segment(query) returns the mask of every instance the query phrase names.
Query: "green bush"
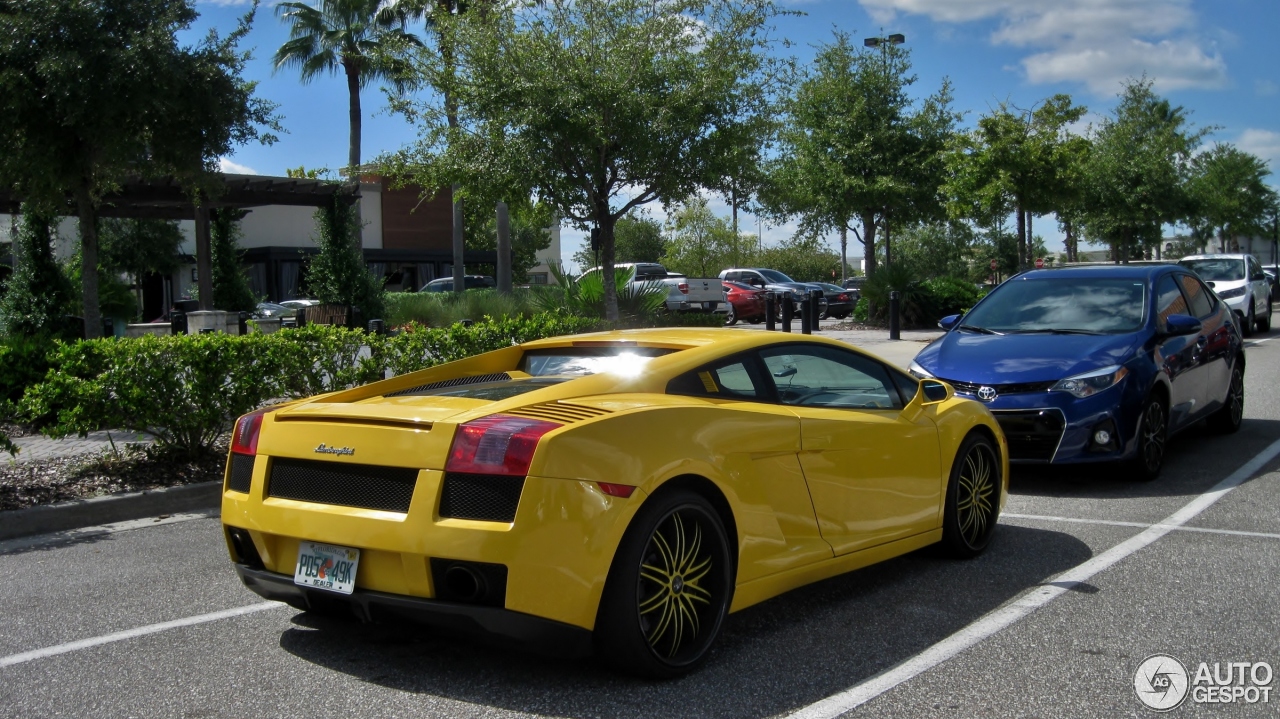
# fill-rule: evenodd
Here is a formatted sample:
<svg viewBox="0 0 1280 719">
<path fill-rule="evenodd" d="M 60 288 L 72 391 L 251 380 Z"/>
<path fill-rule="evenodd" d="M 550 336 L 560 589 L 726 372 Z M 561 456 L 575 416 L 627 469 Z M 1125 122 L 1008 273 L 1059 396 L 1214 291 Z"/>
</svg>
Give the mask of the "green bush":
<svg viewBox="0 0 1280 719">
<path fill-rule="evenodd" d="M 604 282 L 602 272 L 596 271 L 575 279 L 559 267 L 552 265 L 551 270 L 557 284 L 543 288 L 539 288 L 533 296 L 533 304 L 544 311 L 563 311 L 576 316 L 597 319 L 605 319 Z M 620 317 L 625 322 L 655 316 L 665 308 L 667 292 L 666 287 L 658 282 L 632 283 L 630 269 L 614 267 L 614 281 Z"/>
<path fill-rule="evenodd" d="M 56 348 L 56 341 L 45 335 L 24 336 L 10 335 L 0 340 L 0 403 L 7 401 L 17 402 L 22 396 L 26 388 L 43 380 L 50 366 L 49 354 Z"/>
<path fill-rule="evenodd" d="M 938 316 L 932 319 L 936 320 L 942 317 L 966 312 L 986 294 L 986 290 L 968 281 L 953 277 L 939 277 L 922 282 L 922 288 L 929 297 L 929 304 Z"/>
<path fill-rule="evenodd" d="M 880 268 L 866 280 L 862 290 L 862 302 L 868 302 L 868 321 L 888 322 L 890 291 L 900 292 L 900 307 L 902 324 L 907 327 L 924 325 L 936 320 L 932 296 L 908 267 L 902 264 L 896 264 Z"/>
<path fill-rule="evenodd" d="M 271 335 L 248 335 L 268 337 L 267 352 L 261 371 L 264 383 L 272 387 L 270 397 L 300 398 L 339 390 L 382 379 L 384 375 L 379 353 L 382 338 L 367 334 L 361 330 L 328 325 L 308 325 L 301 328 L 282 330 Z"/>
<path fill-rule="evenodd" d="M 458 324 L 440 328 L 433 328 L 411 325 L 398 335 L 387 339 L 383 351 L 384 363 L 392 375 L 399 375 L 541 338 L 592 331 L 602 328 L 600 321 L 558 313 L 540 313 L 528 319 L 516 318 L 490 318 L 468 327 Z"/>
<path fill-rule="evenodd" d="M 491 289 L 472 289 L 462 293 L 444 292 L 390 293 L 385 294 L 386 313 L 384 318 L 388 327 L 402 327 L 414 323 L 430 327 L 446 327 L 464 319 L 479 321 L 485 317 L 513 317 L 530 318 L 540 310 L 532 304 L 532 290 L 516 290 L 509 294 L 503 294 Z"/>
</svg>

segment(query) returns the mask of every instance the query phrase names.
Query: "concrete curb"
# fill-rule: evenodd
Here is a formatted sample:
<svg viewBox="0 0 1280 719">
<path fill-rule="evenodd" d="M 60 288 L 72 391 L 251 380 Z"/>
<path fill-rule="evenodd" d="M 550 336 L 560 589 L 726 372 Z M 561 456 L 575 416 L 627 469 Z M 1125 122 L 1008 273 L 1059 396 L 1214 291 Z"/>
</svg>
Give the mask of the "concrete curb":
<svg viewBox="0 0 1280 719">
<path fill-rule="evenodd" d="M 106 524 L 158 515 L 218 508 L 222 492 L 222 481 L 210 481 L 174 487 L 98 497 L 24 509 L 0 512 L 0 540 Z"/>
</svg>

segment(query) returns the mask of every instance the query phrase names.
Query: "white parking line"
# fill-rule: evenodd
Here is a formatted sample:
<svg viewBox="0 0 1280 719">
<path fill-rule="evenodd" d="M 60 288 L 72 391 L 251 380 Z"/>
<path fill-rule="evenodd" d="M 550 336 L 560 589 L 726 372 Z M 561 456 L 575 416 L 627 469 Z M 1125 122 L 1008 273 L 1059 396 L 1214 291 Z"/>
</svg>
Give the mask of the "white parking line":
<svg viewBox="0 0 1280 719">
<path fill-rule="evenodd" d="M 219 513 L 218 508 L 204 511 L 160 516 L 68 530 L 32 536 L 0 541 L 0 555 L 46 545 L 88 539 L 94 537 L 141 528 L 161 526 L 193 520 L 217 517 Z"/>
<path fill-rule="evenodd" d="M 145 626 L 114 633 L 7 656 L 0 658 L 0 668 L 6 667 L 115 642 L 174 629 L 262 611 L 275 608 L 288 606 L 277 602 L 263 602 L 255 604 Z"/>
<path fill-rule="evenodd" d="M 1236 471 L 1165 519 L 1083 563 L 1062 573 L 1002 607 L 991 612 L 913 657 L 844 691 L 804 707 L 788 715 L 789 719 L 833 719 L 857 707 L 963 652 L 1026 617 L 1068 591 L 1188 522 L 1250 477 L 1280 453 L 1280 440 L 1273 443 Z"/>
<path fill-rule="evenodd" d="M 1075 523 L 1144 528 L 1155 527 L 1164 527 L 1174 531 L 1193 532 L 1276 539 L 1280 539 L 1280 533 L 1271 533 L 1196 527 L 1178 526 L 1107 520 L 1038 515 L 1018 514 L 1006 513 L 1001 515 L 1001 519 L 1018 519 L 1038 521 Z"/>
</svg>

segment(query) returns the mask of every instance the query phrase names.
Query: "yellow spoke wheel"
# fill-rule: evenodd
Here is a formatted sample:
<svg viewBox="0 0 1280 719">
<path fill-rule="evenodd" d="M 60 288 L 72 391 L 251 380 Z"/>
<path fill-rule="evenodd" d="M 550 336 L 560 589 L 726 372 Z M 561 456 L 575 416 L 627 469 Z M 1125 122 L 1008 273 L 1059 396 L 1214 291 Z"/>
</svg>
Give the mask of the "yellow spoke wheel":
<svg viewBox="0 0 1280 719">
<path fill-rule="evenodd" d="M 991 439 L 974 433 L 967 438 L 956 455 L 947 489 L 946 504 L 944 509 L 943 546 L 949 553 L 962 558 L 972 557 L 984 550 L 990 540 L 997 521 L 1003 480 L 1000 457 Z"/>
</svg>

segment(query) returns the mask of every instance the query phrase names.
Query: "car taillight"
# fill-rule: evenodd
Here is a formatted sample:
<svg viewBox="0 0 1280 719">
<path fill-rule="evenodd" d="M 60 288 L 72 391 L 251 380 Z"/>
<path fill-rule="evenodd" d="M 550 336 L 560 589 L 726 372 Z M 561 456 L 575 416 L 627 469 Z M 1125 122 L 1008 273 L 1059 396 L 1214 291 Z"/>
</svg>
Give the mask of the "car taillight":
<svg viewBox="0 0 1280 719">
<path fill-rule="evenodd" d="M 540 438 L 547 433 L 562 426 L 562 424 L 499 414 L 468 422 L 458 427 L 446 465 L 446 471 L 463 473 L 518 476 L 526 475 Z"/>
<path fill-rule="evenodd" d="M 259 436 L 264 415 L 275 410 L 277 408 L 263 408 L 242 416 L 234 424 L 231 451 L 235 453 L 252 456 L 256 454 Z"/>
<path fill-rule="evenodd" d="M 837 296 L 837 300 L 840 301 L 848 301 L 849 297 L 847 293 L 842 293 Z"/>
<path fill-rule="evenodd" d="M 601 489 L 602 492 L 608 495 L 621 498 L 629 498 L 634 492 L 636 487 L 628 485 L 602 482 L 597 482 L 597 486 Z"/>
<path fill-rule="evenodd" d="M 688 294 L 689 290 L 689 286 L 687 282 L 678 283 L 678 288 L 680 292 L 684 294 Z"/>
</svg>

